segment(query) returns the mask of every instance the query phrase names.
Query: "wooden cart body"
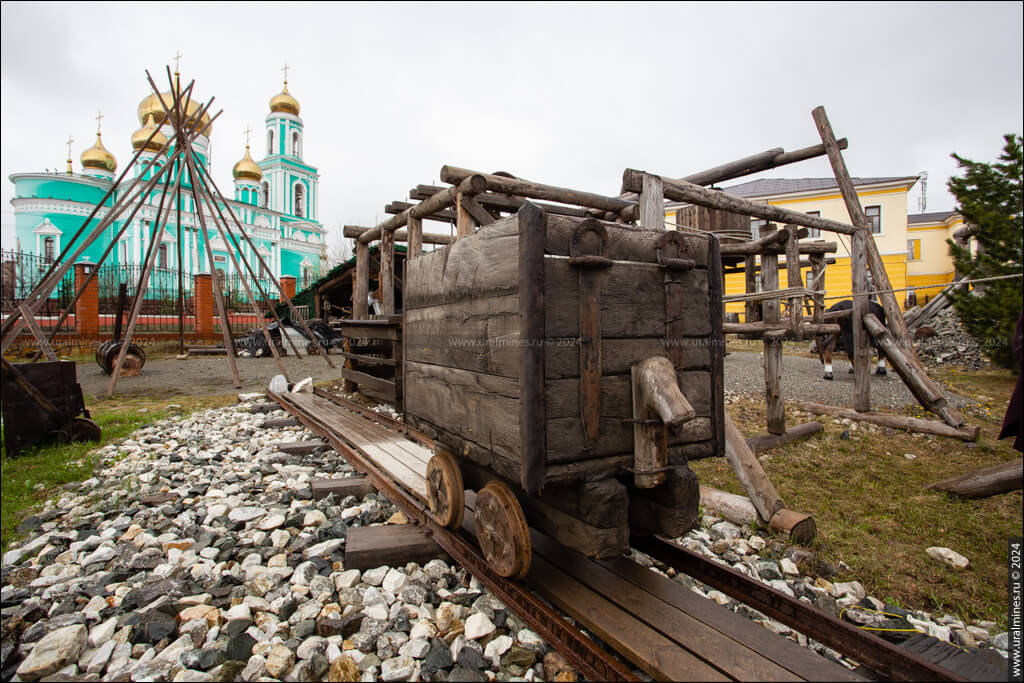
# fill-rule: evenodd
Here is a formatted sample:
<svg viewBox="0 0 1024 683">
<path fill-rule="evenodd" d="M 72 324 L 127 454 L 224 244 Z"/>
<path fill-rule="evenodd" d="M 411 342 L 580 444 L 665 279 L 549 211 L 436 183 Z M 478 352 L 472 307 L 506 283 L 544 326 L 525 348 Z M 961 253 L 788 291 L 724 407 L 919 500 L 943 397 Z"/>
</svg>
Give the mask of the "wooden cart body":
<svg viewBox="0 0 1024 683">
<path fill-rule="evenodd" d="M 81 386 L 77 381 L 76 364 L 70 360 L 18 364 L 14 366 L 23 378 L 53 405 L 57 412 L 51 413 L 44 409 L 35 398 L 27 393 L 5 372 L 3 378 L 3 390 L 2 410 L 4 425 L 4 437 L 6 456 L 12 457 L 18 454 L 21 450 L 39 442 L 52 439 L 67 440 L 77 436 L 76 418 L 82 415 L 88 418 L 89 414 L 85 407 Z"/>
<path fill-rule="evenodd" d="M 634 430 L 631 367 L 642 359 L 666 356 L 675 368 L 679 387 L 697 413 L 677 434 L 668 433 L 668 465 L 683 465 L 690 460 L 724 453 L 723 360 L 721 269 L 717 238 L 710 235 L 672 231 L 645 231 L 613 223 L 549 214 L 528 203 L 517 214 L 488 225 L 446 247 L 406 262 L 404 296 L 404 375 L 406 420 L 441 442 L 456 455 L 493 472 L 535 497 L 547 487 L 594 481 L 625 474 L 634 464 Z"/>
</svg>

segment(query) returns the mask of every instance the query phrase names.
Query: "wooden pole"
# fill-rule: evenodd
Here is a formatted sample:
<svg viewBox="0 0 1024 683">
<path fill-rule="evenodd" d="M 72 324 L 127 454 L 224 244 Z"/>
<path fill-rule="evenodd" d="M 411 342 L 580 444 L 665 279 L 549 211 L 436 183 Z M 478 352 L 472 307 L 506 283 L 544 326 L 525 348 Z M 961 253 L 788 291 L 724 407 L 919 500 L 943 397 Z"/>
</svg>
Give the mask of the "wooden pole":
<svg viewBox="0 0 1024 683">
<path fill-rule="evenodd" d="M 976 441 L 980 433 L 980 428 L 976 426 L 967 426 L 960 428 L 951 427 L 941 422 L 909 417 L 871 413 L 862 413 L 848 409 L 812 403 L 796 402 L 795 407 L 819 415 L 829 415 L 899 429 L 910 432 L 919 432 L 952 438 L 964 441 Z"/>
<path fill-rule="evenodd" d="M 958 476 L 942 480 L 928 485 L 927 489 L 945 491 L 964 498 L 977 498 L 986 497 L 1014 490 L 1021 489 L 1024 484 L 1024 460 L 1019 459 L 980 469 Z"/>
<path fill-rule="evenodd" d="M 394 232 L 386 232 L 382 234 L 380 245 L 380 285 L 382 313 L 386 315 L 395 314 L 394 269 Z"/>
<path fill-rule="evenodd" d="M 866 243 L 870 239 L 863 230 L 859 230 L 851 237 L 851 265 L 853 313 L 851 317 L 854 349 L 849 353 L 854 366 L 854 387 L 853 406 L 856 411 L 863 412 L 870 410 L 870 338 L 863 326 L 863 318 L 868 309 L 868 292 L 866 262 Z"/>
<path fill-rule="evenodd" d="M 770 323 L 763 321 L 751 323 L 723 323 L 723 334 L 755 335 L 749 338 L 760 338 L 765 334 L 777 336 L 782 333 L 787 340 L 796 340 L 796 335 L 788 320 L 775 323 Z M 839 324 L 825 323 L 819 324 L 804 322 L 801 325 L 801 334 L 805 336 L 816 334 L 831 334 L 840 332 Z"/>
<path fill-rule="evenodd" d="M 820 144 L 792 151 L 786 152 L 781 148 L 776 148 L 697 173 L 685 177 L 684 180 L 696 184 L 706 186 L 809 159 L 825 155 L 826 151 L 825 146 Z M 845 138 L 837 142 L 840 149 L 846 149 L 849 143 Z"/>
<path fill-rule="evenodd" d="M 787 288 L 804 287 L 800 268 L 798 226 L 787 223 L 786 230 L 788 237 L 786 245 Z M 790 322 L 795 332 L 796 340 L 800 342 L 803 338 L 802 329 L 802 296 L 794 296 L 789 299 L 789 312 Z"/>
<path fill-rule="evenodd" d="M 780 334 L 769 331 L 763 334 L 763 343 L 767 431 L 771 434 L 785 434 L 785 417 L 781 383 L 782 367 L 782 339 Z M 774 254 L 761 255 L 762 291 L 773 292 L 779 290 L 778 265 L 778 256 Z M 780 299 L 771 298 L 762 302 L 763 315 L 765 324 L 769 326 L 780 323 Z M 777 228 L 770 224 L 762 229 L 762 234 L 770 233 Z"/>
<path fill-rule="evenodd" d="M 355 283 L 353 291 L 353 319 L 364 320 L 368 318 L 369 270 L 369 245 L 357 239 L 355 247 L 356 264 L 355 277 Z"/>
<path fill-rule="evenodd" d="M 455 204 L 456 210 L 456 234 L 459 238 L 464 237 L 470 234 L 478 227 L 478 223 L 464 205 L 464 195 L 461 191 L 456 194 L 456 200 Z"/>
<path fill-rule="evenodd" d="M 758 292 L 757 282 L 758 272 L 756 261 L 757 257 L 753 254 L 749 254 L 744 257 L 744 273 L 745 293 L 750 294 Z M 745 316 L 744 314 L 744 324 L 750 325 L 761 321 L 761 311 L 760 302 L 753 300 L 744 301 Z"/>
<path fill-rule="evenodd" d="M 725 456 L 750 498 L 762 520 L 767 524 L 777 512 L 784 508 L 784 504 L 771 483 L 753 452 L 747 445 L 746 440 L 729 415 L 725 414 L 725 431 L 726 441 Z"/>
<path fill-rule="evenodd" d="M 421 255 L 424 236 L 422 230 L 422 218 L 410 217 L 407 223 L 408 241 L 407 260 L 417 258 Z M 393 234 L 396 241 L 398 240 L 398 230 Z"/>
<path fill-rule="evenodd" d="M 728 493 L 708 486 L 700 485 L 700 503 L 704 508 L 720 515 L 730 522 L 742 526 L 747 526 L 751 524 L 757 524 L 761 522 L 757 511 L 750 498 L 736 494 Z"/>
<path fill-rule="evenodd" d="M 665 229 L 665 215 L 663 186 L 660 177 L 648 175 L 643 178 L 643 189 L 640 195 L 640 215 L 639 226 L 648 230 L 660 231 Z"/>
<path fill-rule="evenodd" d="M 795 426 L 780 435 L 760 435 L 746 439 L 747 445 L 757 454 L 813 435 L 821 431 L 823 427 L 819 422 L 814 421 Z"/>
<path fill-rule="evenodd" d="M 455 203 L 458 192 L 475 195 L 485 191 L 488 186 L 486 180 L 481 176 L 474 174 L 466 177 L 457 184 L 423 201 L 404 212 L 393 217 L 375 227 L 358 238 L 359 242 L 366 244 L 378 239 L 383 231 L 393 231 L 400 227 L 405 226 L 409 215 L 422 218 L 449 207 Z"/>
<path fill-rule="evenodd" d="M 24 305 L 24 303 L 20 303 L 17 307 L 39 348 L 49 361 L 57 361 L 58 359 L 38 324 L 34 316 Z"/>
<path fill-rule="evenodd" d="M 447 245 L 452 243 L 453 240 L 451 236 L 442 234 L 422 232 L 422 223 L 423 219 L 410 216 L 409 221 L 410 230 L 414 222 L 420 225 L 419 233 L 420 237 L 420 251 L 422 251 L 422 244 L 428 244 Z M 347 238 L 357 238 L 373 228 L 349 225 L 343 226 L 343 236 Z M 409 230 L 399 229 L 394 232 L 396 243 L 405 242 L 410 242 L 410 251 L 412 250 L 411 241 L 412 237 Z"/>
</svg>

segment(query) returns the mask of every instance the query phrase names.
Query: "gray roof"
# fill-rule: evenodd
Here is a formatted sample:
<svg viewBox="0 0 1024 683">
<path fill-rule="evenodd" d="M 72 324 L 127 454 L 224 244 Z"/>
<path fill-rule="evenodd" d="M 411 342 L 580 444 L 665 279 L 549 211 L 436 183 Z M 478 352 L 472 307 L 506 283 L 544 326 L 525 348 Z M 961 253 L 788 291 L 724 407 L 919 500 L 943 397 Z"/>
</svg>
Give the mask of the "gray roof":
<svg viewBox="0 0 1024 683">
<path fill-rule="evenodd" d="M 912 214 L 908 215 L 908 224 L 928 223 L 937 222 L 942 222 L 958 212 L 954 211 L 943 211 L 941 212 L 935 212 L 919 214 Z"/>
<path fill-rule="evenodd" d="M 746 198 L 781 195 L 794 193 L 818 191 L 839 188 L 835 178 L 821 178 L 779 179 L 767 178 L 750 181 L 736 185 L 722 188 L 726 192 Z M 916 181 L 919 176 L 897 176 L 895 177 L 882 177 L 852 178 L 854 186 L 870 185 L 888 183 L 899 181 Z"/>
</svg>

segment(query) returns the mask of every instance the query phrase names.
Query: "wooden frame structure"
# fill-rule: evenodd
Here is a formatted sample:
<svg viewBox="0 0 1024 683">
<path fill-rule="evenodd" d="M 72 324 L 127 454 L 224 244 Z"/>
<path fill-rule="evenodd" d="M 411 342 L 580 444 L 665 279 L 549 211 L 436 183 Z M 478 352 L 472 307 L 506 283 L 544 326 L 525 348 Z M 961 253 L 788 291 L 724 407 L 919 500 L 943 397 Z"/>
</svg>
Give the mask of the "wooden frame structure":
<svg viewBox="0 0 1024 683">
<path fill-rule="evenodd" d="M 194 81 L 182 88 L 179 75 L 166 67 L 170 101 L 162 94 L 147 70 L 146 77 L 164 112 L 164 120 L 172 125 L 173 133 L 149 161 L 141 161 L 141 154 L 160 129 L 155 128 L 107 192 L 66 245 L 37 286 L 0 327 L 0 351 L 6 350 L 24 327 L 28 327 L 44 355 L 55 358 L 50 344 L 63 323 L 96 275 L 99 267 L 109 255 L 144 203 L 144 198 L 162 182 L 159 204 L 154 222 L 157 232 L 148 249 L 129 314 L 123 343 L 112 366 L 108 395 L 113 394 L 122 372 L 149 281 L 164 231 L 173 211 L 180 227 L 177 231 L 179 254 L 181 247 L 180 211 L 165 205 L 167 197 L 173 196 L 177 207 L 181 206 L 182 176 L 188 174 L 190 185 L 183 191 L 191 193 L 205 246 L 208 263 L 214 263 L 206 217 L 212 218 L 213 227 L 223 242 L 236 272 L 248 272 L 264 301 L 268 298 L 257 276 L 256 265 L 267 272 L 271 272 L 235 214 L 221 209 L 227 202 L 206 167 L 195 158 L 191 142 L 210 127 L 220 112 L 204 123 L 214 98 L 188 115 Z M 104 231 L 120 218 L 123 223 L 62 313 L 49 338 L 43 337 L 34 316 L 52 291 L 89 245 L 104 237 Z M 214 287 L 215 301 L 234 386 L 239 389 L 241 383 L 235 359 L 236 353 L 220 287 Z M 150 176 L 148 181 L 134 185 L 114 203 L 83 240 L 79 241 L 101 206 L 121 188 L 124 180 L 136 165 L 143 167 L 139 177 Z M 241 280 L 255 315 L 281 373 L 287 378 L 288 373 L 272 340 L 263 315 L 246 279 Z M 332 368 L 333 363 L 297 311 L 278 279 L 271 276 L 274 285 L 313 345 Z M 179 331 L 182 348 L 182 285 L 179 271 Z M 248 243 L 258 262 L 251 264 L 242 245 Z M 275 320 L 280 324 L 277 312 L 270 308 Z M 292 344 L 293 353 L 301 357 L 299 350 Z"/>
</svg>

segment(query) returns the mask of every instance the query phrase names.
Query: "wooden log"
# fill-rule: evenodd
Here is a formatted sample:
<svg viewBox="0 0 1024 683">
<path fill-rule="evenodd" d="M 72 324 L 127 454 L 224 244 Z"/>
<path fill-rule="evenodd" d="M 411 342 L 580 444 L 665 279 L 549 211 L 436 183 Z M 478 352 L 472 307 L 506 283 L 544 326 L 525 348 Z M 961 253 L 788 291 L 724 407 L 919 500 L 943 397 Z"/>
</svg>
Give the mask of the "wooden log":
<svg viewBox="0 0 1024 683">
<path fill-rule="evenodd" d="M 306 440 L 304 441 L 299 441 L 281 442 L 277 444 L 277 450 L 281 452 L 293 455 L 307 455 L 319 448 L 324 447 L 330 448 L 328 443 L 318 440 Z"/>
<path fill-rule="evenodd" d="M 863 318 L 868 309 L 868 292 L 866 262 L 866 243 L 870 239 L 864 230 L 860 230 L 851 237 L 851 265 L 853 314 L 852 315 L 853 343 L 854 349 L 850 356 L 854 366 L 854 387 L 853 406 L 856 411 L 863 412 L 870 410 L 870 338 L 863 325 Z"/>
<path fill-rule="evenodd" d="M 417 217 L 410 216 L 407 222 L 408 244 L 407 255 L 407 259 L 413 259 L 419 257 L 422 251 L 422 246 L 424 239 L 422 228 L 422 219 Z M 398 236 L 397 231 L 393 235 L 397 242 Z"/>
<path fill-rule="evenodd" d="M 413 221 L 417 221 L 420 226 L 421 238 L 420 244 L 432 244 L 445 245 L 450 244 L 453 240 L 452 236 L 434 233 L 422 233 L 422 219 L 410 217 L 409 222 L 409 228 L 412 229 Z M 367 227 L 348 225 L 343 227 L 343 236 L 350 238 L 356 238 L 373 229 Z M 411 246 L 411 238 L 408 230 L 402 229 L 394 232 L 396 242 L 409 242 Z M 410 253 L 413 251 L 410 245 Z M 320 289 L 324 289 L 322 285 Z"/>
<path fill-rule="evenodd" d="M 452 183 L 463 182 L 465 178 L 475 175 L 482 176 L 486 182 L 486 189 L 507 194 L 546 200 L 616 212 L 637 205 L 634 202 L 618 198 L 537 183 L 521 179 L 480 173 L 452 166 L 446 165 L 441 168 L 440 177 L 443 182 Z M 636 192 L 642 191 L 642 187 L 637 187 Z"/>
<path fill-rule="evenodd" d="M 423 564 L 432 559 L 446 559 L 447 555 L 420 527 L 410 524 L 386 524 L 375 526 L 350 528 L 346 536 L 344 564 L 345 568 L 365 570 L 382 566 L 404 566 L 411 561 Z"/>
<path fill-rule="evenodd" d="M 478 223 L 471 213 L 467 210 L 463 201 L 464 196 L 461 192 L 456 194 L 456 200 L 455 204 L 456 210 L 456 233 L 457 237 L 464 237 L 470 234 L 478 227 Z"/>
<path fill-rule="evenodd" d="M 795 406 L 803 410 L 820 415 L 829 415 L 899 429 L 910 432 L 919 432 L 952 438 L 964 441 L 976 441 L 980 433 L 980 428 L 976 426 L 965 426 L 961 428 L 951 427 L 944 423 L 916 418 L 893 415 L 873 413 L 861 413 L 853 410 L 819 404 L 803 402 L 796 402 Z"/>
<path fill-rule="evenodd" d="M 767 524 L 777 512 L 785 507 L 783 503 L 753 452 L 747 445 L 746 440 L 729 415 L 725 414 L 725 435 L 726 441 L 725 456 L 744 489 L 750 497 L 762 520 Z"/>
<path fill-rule="evenodd" d="M 705 509 L 716 513 L 732 523 L 742 526 L 761 523 L 757 510 L 749 498 L 744 496 L 729 493 L 707 486 L 699 485 L 700 503 Z"/>
<path fill-rule="evenodd" d="M 660 179 L 655 176 L 646 176 L 644 179 L 643 190 L 640 195 L 639 219 L 638 226 L 650 230 L 656 230 L 660 231 L 665 229 L 665 218 L 664 195 Z"/>
<path fill-rule="evenodd" d="M 767 431 L 772 434 L 781 434 L 785 432 L 785 417 L 781 383 L 782 367 L 782 337 L 767 331 L 762 336 L 763 344 Z M 775 254 L 766 254 L 761 256 L 762 291 L 770 292 L 779 291 L 778 258 Z M 766 326 L 770 327 L 780 322 L 780 299 L 770 298 L 762 302 L 763 317 Z M 762 228 L 762 233 L 767 235 L 758 241 L 767 242 L 773 240 L 777 243 L 788 239 L 788 233 L 784 231 L 775 231 L 775 226 L 769 225 Z"/>
<path fill-rule="evenodd" d="M 421 220 L 428 220 L 437 222 L 454 223 L 456 220 L 456 213 L 451 210 L 441 210 L 429 215 L 421 217 Z M 392 215 L 400 215 L 416 205 L 412 203 L 401 201 L 393 201 L 385 206 L 385 213 Z"/>
<path fill-rule="evenodd" d="M 518 404 L 517 447 L 522 447 L 520 485 L 528 495 L 539 495 L 543 487 L 547 462 L 545 401 L 544 393 L 546 305 L 544 249 L 546 219 L 544 211 L 527 202 L 518 212 L 516 220 L 518 247 L 518 291 L 520 326 L 519 340 L 522 347 L 521 373 L 518 385 Z M 508 414 L 502 418 L 508 422 Z"/>
<path fill-rule="evenodd" d="M 1020 489 L 1024 483 L 1024 460 L 1019 459 L 980 469 L 958 476 L 949 478 L 927 485 L 926 489 L 945 491 L 964 498 L 981 498 Z"/>
<path fill-rule="evenodd" d="M 478 202 L 474 196 L 463 193 L 459 199 L 459 204 L 464 210 L 470 214 L 479 226 L 484 226 L 494 222 L 498 218 Z"/>
<path fill-rule="evenodd" d="M 890 331 L 870 312 L 863 316 L 863 322 L 867 332 L 875 338 L 880 348 L 904 382 L 921 404 L 927 409 L 940 415 L 947 404 L 945 397 L 934 392 L 929 384 L 922 381 L 919 369 L 915 367 L 899 346 Z"/>
<path fill-rule="evenodd" d="M 698 521 L 700 497 L 699 484 L 696 475 L 685 464 L 668 469 L 664 483 L 654 488 L 629 487 L 629 525 L 632 531 L 645 535 L 657 534 L 670 538 L 676 538 L 689 532 Z"/>
<path fill-rule="evenodd" d="M 783 223 L 793 223 L 800 226 L 850 235 L 857 229 L 852 225 L 750 200 L 720 190 L 712 190 L 681 180 L 666 179 L 662 176 L 665 195 L 667 199 L 686 202 Z M 645 172 L 632 169 L 626 169 L 623 176 L 623 186 L 632 191 L 642 191 L 642 178 Z"/>
<path fill-rule="evenodd" d="M 787 322 L 780 322 L 771 324 L 766 322 L 744 323 L 723 323 L 723 334 L 734 334 L 749 335 L 753 338 L 759 338 L 766 334 L 781 332 L 786 332 L 786 339 L 795 339 L 792 329 Z M 825 323 L 821 324 L 805 322 L 800 325 L 804 336 L 816 334 L 831 334 L 840 332 L 840 326 L 836 324 Z"/>
<path fill-rule="evenodd" d="M 802 280 L 799 262 L 799 247 L 798 226 L 787 224 L 786 231 L 788 238 L 786 245 L 787 288 L 804 287 Z M 790 322 L 795 332 L 797 342 L 804 338 L 801 326 L 802 320 L 802 296 L 794 296 L 789 299 L 789 312 Z"/>
<path fill-rule="evenodd" d="M 46 337 L 43 333 L 34 316 L 23 303 L 19 303 L 17 308 L 41 351 L 48 361 L 57 361 L 58 359 L 51 347 Z"/>
<path fill-rule="evenodd" d="M 766 252 L 782 252 L 783 248 L 776 244 L 756 246 L 757 242 L 740 242 L 721 245 L 721 254 L 726 255 L 746 255 L 751 254 L 756 255 Z M 821 242 L 810 242 L 798 243 L 797 252 L 801 254 L 827 254 L 836 252 L 838 248 L 837 242 L 823 241 Z"/>
<path fill-rule="evenodd" d="M 816 536 L 816 524 L 810 515 L 783 508 L 776 513 L 769 522 L 769 528 L 774 531 L 785 533 L 789 536 L 790 542 L 807 545 Z"/>
<path fill-rule="evenodd" d="M 493 211 L 498 211 L 514 213 L 528 200 L 526 198 L 485 192 L 475 196 L 474 199 L 484 207 Z M 578 217 L 584 218 L 591 217 L 591 213 L 584 209 L 539 202 L 532 202 L 548 214 Z M 447 188 L 429 185 L 418 185 L 409 192 L 410 199 L 423 200 Z M 401 203 L 392 202 L 397 206 Z"/>
<path fill-rule="evenodd" d="M 355 247 L 356 266 L 355 273 L 355 281 L 352 299 L 353 317 L 359 320 L 366 319 L 368 315 L 369 273 L 369 244 L 357 240 Z"/>
<path fill-rule="evenodd" d="M 375 227 L 358 238 L 359 243 L 368 244 L 372 241 L 379 239 L 381 234 L 386 231 L 393 231 L 406 225 L 408 217 L 426 217 L 451 206 L 455 203 L 458 193 L 477 194 L 488 188 L 485 180 L 477 175 L 472 174 L 463 178 L 459 184 L 427 199 Z"/>
<path fill-rule="evenodd" d="M 752 254 L 747 254 L 744 260 L 744 271 L 745 293 L 750 294 L 758 292 L 757 281 L 757 275 L 758 269 L 756 263 L 756 256 Z M 761 308 L 759 302 L 754 300 L 744 302 L 745 313 L 744 323 L 749 325 L 761 321 Z"/>
<path fill-rule="evenodd" d="M 635 463 L 634 484 L 637 488 L 652 488 L 664 483 L 666 475 L 664 469 L 668 464 L 666 427 L 672 427 L 674 431 L 695 416 L 695 410 L 679 390 L 675 370 L 670 361 L 662 355 L 642 360 L 631 368 L 633 407 L 632 415 L 635 422 L 633 427 Z"/>
<path fill-rule="evenodd" d="M 824 288 L 824 269 L 825 265 L 823 256 L 810 256 L 810 263 L 812 274 L 812 289 L 816 291 L 822 291 Z M 825 321 L 824 293 L 817 293 L 813 295 L 813 308 L 812 319 L 815 324 L 823 324 Z"/>
<path fill-rule="evenodd" d="M 750 449 L 756 453 L 764 452 L 813 435 L 821 431 L 823 427 L 820 423 L 814 421 L 795 426 L 778 435 L 774 434 L 763 435 L 747 438 L 746 442 Z"/>
<path fill-rule="evenodd" d="M 826 154 L 825 145 L 819 144 L 792 151 L 786 152 L 781 148 L 774 148 L 761 153 L 749 156 L 720 166 L 687 176 L 683 179 L 695 184 L 706 186 L 789 164 L 818 157 Z M 836 142 L 840 149 L 847 149 L 848 141 L 844 138 Z"/>
<path fill-rule="evenodd" d="M 395 295 L 394 291 L 395 275 L 394 232 L 386 232 L 382 234 L 380 245 L 380 281 L 381 314 L 390 315 L 395 313 Z"/>
<path fill-rule="evenodd" d="M 314 479 L 309 482 L 313 500 L 320 500 L 332 494 L 340 501 L 350 495 L 360 499 L 376 490 L 372 483 L 368 478 L 361 476 L 351 476 L 342 478 L 326 479 Z"/>
</svg>

